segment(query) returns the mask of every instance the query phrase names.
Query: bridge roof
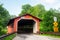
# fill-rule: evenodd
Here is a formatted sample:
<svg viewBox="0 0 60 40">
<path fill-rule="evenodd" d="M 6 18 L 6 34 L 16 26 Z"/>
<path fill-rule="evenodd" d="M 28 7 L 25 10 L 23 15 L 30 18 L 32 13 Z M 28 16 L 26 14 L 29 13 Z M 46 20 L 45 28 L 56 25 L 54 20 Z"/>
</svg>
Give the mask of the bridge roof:
<svg viewBox="0 0 60 40">
<path fill-rule="evenodd" d="M 14 22 L 15 19 L 20 18 L 27 15 L 32 17 L 40 21 L 42 21 L 42 20 L 36 17 L 31 15 L 32 14 L 25 14 L 20 16 L 19 16 L 9 20 L 9 21 L 7 25 L 8 25 Z"/>
</svg>

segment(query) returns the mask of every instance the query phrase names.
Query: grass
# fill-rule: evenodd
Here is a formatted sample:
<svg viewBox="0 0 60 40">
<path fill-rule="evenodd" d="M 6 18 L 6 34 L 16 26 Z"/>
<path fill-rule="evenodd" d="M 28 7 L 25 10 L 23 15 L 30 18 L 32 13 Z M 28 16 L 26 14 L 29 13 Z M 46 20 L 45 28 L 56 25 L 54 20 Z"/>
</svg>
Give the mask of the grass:
<svg viewBox="0 0 60 40">
<path fill-rule="evenodd" d="M 60 38 L 60 35 L 48 34 L 39 34 L 43 36 L 48 36 L 58 38 Z"/>
<path fill-rule="evenodd" d="M 16 35 L 17 34 L 12 34 L 12 35 L 5 37 L 4 40 L 12 40 Z"/>
<path fill-rule="evenodd" d="M 5 37 L 4 40 L 12 40 L 16 35 L 17 34 L 12 34 L 12 35 Z M 1 36 L 7 33 L 7 29 L 5 28 L 0 32 L 0 36 Z"/>
</svg>

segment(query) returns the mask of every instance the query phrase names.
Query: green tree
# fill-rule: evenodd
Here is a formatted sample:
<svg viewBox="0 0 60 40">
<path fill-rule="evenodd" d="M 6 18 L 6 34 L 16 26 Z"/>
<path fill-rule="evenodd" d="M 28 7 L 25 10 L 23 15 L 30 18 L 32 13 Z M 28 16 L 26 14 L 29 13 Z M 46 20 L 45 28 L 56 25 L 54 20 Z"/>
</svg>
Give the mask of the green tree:
<svg viewBox="0 0 60 40">
<path fill-rule="evenodd" d="M 32 15 L 37 16 L 35 17 L 41 18 L 42 17 L 42 13 L 43 15 L 45 11 L 45 7 L 43 5 L 39 4 L 33 7 L 34 9 L 32 13 Z"/>
<path fill-rule="evenodd" d="M 22 11 L 19 15 L 25 14 L 28 13 L 39 18 L 40 18 L 44 15 L 41 14 L 45 13 L 45 7 L 43 5 L 39 4 L 35 6 L 32 7 L 31 5 L 27 4 L 22 6 Z"/>
<path fill-rule="evenodd" d="M 48 11 L 44 14 L 42 23 L 40 24 L 42 25 L 41 28 L 42 26 L 41 30 L 43 31 L 50 32 L 48 31 L 52 32 L 53 30 L 53 12 L 54 11 L 50 10 Z"/>
<path fill-rule="evenodd" d="M 27 4 L 22 6 L 22 10 L 21 14 L 18 15 L 22 15 L 30 12 L 27 12 L 31 9 L 31 5 Z"/>
<path fill-rule="evenodd" d="M 0 29 L 6 28 L 4 27 L 6 27 L 8 22 L 10 18 L 9 12 L 4 8 L 2 4 L 0 4 Z M 2 30 L 0 30 L 0 31 L 1 31 Z"/>
</svg>

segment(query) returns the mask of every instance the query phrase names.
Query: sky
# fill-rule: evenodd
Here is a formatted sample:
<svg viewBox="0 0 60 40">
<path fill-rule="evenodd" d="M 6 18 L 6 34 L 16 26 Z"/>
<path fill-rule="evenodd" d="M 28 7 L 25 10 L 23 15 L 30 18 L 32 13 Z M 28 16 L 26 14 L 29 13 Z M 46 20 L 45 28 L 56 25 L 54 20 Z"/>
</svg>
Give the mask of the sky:
<svg viewBox="0 0 60 40">
<path fill-rule="evenodd" d="M 49 10 L 51 8 L 55 9 L 53 8 L 57 9 L 60 8 L 60 0 L 0 0 L 0 4 L 3 4 L 3 7 L 7 9 L 9 11 L 10 15 L 14 15 L 18 16 L 18 14 L 20 14 L 22 10 L 22 5 L 29 4 L 33 6 L 38 5 L 36 4 L 40 4 L 44 5 L 46 10 Z"/>
</svg>

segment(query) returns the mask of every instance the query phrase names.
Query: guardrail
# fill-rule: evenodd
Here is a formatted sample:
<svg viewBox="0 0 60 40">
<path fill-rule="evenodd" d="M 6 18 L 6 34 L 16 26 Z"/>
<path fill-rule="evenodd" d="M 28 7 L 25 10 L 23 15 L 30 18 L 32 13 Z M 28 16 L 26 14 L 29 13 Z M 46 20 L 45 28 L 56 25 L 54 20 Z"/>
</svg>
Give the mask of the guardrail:
<svg viewBox="0 0 60 40">
<path fill-rule="evenodd" d="M 60 36 L 60 32 L 39 32 L 42 34 L 49 34 L 56 35 Z"/>
<path fill-rule="evenodd" d="M 9 34 L 5 34 L 1 36 L 0 35 L 0 40 L 3 40 L 4 38 L 13 34 L 14 34 L 16 33 L 13 33 Z"/>
</svg>

